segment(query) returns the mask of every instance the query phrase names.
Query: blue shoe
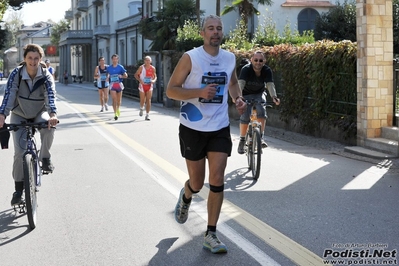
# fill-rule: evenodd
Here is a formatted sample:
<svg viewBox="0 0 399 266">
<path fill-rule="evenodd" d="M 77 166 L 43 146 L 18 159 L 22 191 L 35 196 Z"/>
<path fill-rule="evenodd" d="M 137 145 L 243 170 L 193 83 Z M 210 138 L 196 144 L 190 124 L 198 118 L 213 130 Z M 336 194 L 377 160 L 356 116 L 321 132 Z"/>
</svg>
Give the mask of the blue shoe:
<svg viewBox="0 0 399 266">
<path fill-rule="evenodd" d="M 188 204 L 183 201 L 184 189 L 183 187 L 180 193 L 178 201 L 175 208 L 175 214 L 174 212 L 175 219 L 178 223 L 182 224 L 186 222 L 188 218 L 188 213 L 191 202 L 189 203 Z"/>
<path fill-rule="evenodd" d="M 220 241 L 214 232 L 208 232 L 208 233 L 204 238 L 203 248 L 209 250 L 213 253 L 215 254 L 220 253 L 227 253 L 227 248 L 225 244 Z"/>
</svg>

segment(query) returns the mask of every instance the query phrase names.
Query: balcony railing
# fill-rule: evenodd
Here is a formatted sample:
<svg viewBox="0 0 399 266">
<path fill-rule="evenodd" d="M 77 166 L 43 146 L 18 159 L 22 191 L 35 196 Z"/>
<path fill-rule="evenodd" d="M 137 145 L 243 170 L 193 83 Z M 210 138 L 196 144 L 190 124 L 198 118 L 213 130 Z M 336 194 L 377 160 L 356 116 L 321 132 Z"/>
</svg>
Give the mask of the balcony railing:
<svg viewBox="0 0 399 266">
<path fill-rule="evenodd" d="M 93 37 L 93 31 L 91 30 L 69 30 L 65 32 L 63 32 L 60 36 L 60 41 L 64 41 L 68 39 L 92 39 Z"/>
<path fill-rule="evenodd" d="M 67 20 L 72 20 L 73 18 L 73 12 L 71 11 L 65 11 L 65 16 L 63 17 Z"/>
<path fill-rule="evenodd" d="M 74 11 L 74 16 L 77 18 L 81 17 L 81 11 L 80 11 L 76 9 Z"/>
<path fill-rule="evenodd" d="M 89 6 L 88 4 L 88 0 L 78 0 L 77 5 L 77 9 L 80 11 L 84 12 L 88 11 Z"/>
<path fill-rule="evenodd" d="M 96 36 L 102 36 L 106 38 L 109 38 L 109 36 L 111 33 L 111 29 L 110 25 L 96 25 L 94 28 L 94 30 L 93 34 Z"/>
<path fill-rule="evenodd" d="M 104 1 L 102 0 L 94 0 L 92 1 L 93 5 L 100 6 L 102 6 Z"/>
<path fill-rule="evenodd" d="M 141 14 L 136 14 L 134 15 L 121 20 L 117 21 L 117 28 L 120 29 L 121 29 L 134 26 L 138 24 L 140 21 L 142 17 Z"/>
</svg>

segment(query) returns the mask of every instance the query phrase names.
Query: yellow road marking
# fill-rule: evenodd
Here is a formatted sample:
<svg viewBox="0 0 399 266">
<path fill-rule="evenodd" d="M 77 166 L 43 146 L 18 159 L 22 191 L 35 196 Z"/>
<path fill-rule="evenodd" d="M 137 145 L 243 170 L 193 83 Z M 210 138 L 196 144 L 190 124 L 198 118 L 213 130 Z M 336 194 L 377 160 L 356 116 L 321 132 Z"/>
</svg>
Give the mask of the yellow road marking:
<svg viewBox="0 0 399 266">
<path fill-rule="evenodd" d="M 223 202 L 222 210 L 223 214 L 232 219 L 261 239 L 270 246 L 277 250 L 296 264 L 299 265 L 331 265 L 322 263 L 323 259 L 317 255 L 265 223 L 244 210 L 225 199 Z M 87 116 L 98 125 L 101 125 L 102 127 L 135 150 L 143 156 L 157 164 L 161 168 L 183 184 L 188 179 L 188 175 L 175 166 L 164 159 L 155 153 L 149 150 L 128 136 L 111 125 L 106 123 L 104 120 L 96 116 L 89 111 L 77 105 L 72 104 L 76 109 Z M 209 189 L 205 186 L 197 195 L 201 197 L 202 199 L 207 200 Z"/>
</svg>

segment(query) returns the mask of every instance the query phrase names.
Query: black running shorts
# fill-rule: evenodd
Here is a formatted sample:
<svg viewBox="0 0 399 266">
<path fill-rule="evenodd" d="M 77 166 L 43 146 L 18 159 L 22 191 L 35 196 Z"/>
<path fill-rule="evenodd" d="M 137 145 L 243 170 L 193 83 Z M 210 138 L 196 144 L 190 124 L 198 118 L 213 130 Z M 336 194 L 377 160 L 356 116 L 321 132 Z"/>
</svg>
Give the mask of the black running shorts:
<svg viewBox="0 0 399 266">
<path fill-rule="evenodd" d="M 196 161 L 205 158 L 208 152 L 220 152 L 227 153 L 230 157 L 232 148 L 232 142 L 230 132 L 230 125 L 217 131 L 210 132 L 206 132 L 194 130 L 180 124 L 179 129 L 180 149 L 183 157 L 189 160 Z"/>
</svg>

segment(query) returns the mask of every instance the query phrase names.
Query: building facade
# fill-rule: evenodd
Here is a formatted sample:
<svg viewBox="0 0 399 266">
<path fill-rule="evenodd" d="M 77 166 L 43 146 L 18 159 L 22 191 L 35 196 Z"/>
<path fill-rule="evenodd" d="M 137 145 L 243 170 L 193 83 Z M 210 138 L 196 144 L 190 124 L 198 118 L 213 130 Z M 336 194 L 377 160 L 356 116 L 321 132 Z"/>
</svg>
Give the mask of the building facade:
<svg viewBox="0 0 399 266">
<path fill-rule="evenodd" d="M 65 12 L 65 19 L 69 20 L 71 27 L 68 31 L 62 34 L 59 45 L 60 57 L 60 70 L 62 74 L 65 70 L 80 81 L 92 81 L 94 69 L 100 56 L 104 56 L 109 65 L 112 54 L 118 54 L 120 63 L 125 66 L 135 65 L 146 55 L 150 55 L 153 59 L 153 64 L 156 66 L 159 76 L 162 72 L 161 57 L 159 53 L 149 52 L 150 41 L 143 38 L 138 31 L 138 24 L 144 15 L 150 17 L 157 11 L 164 7 L 165 0 L 71 0 L 71 9 Z M 301 31 L 313 29 L 315 17 L 323 12 L 334 6 L 330 1 L 275 0 L 272 6 L 264 6 L 253 3 L 262 14 L 249 19 L 249 30 L 254 32 L 258 26 L 262 27 L 262 16 L 270 16 L 275 23 L 278 30 L 282 32 L 288 20 L 293 30 Z M 240 17 L 237 10 L 222 16 L 226 35 L 235 28 Z M 201 0 L 200 9 L 205 11 L 204 16 L 211 14 L 221 14 L 217 11 L 218 1 L 210 0 Z M 232 1 L 220 0 L 219 5 L 221 9 Z"/>
<path fill-rule="evenodd" d="M 18 31 L 16 37 L 16 42 L 15 47 L 11 47 L 7 49 L 4 53 L 4 75 L 7 76 L 19 63 L 23 61 L 23 49 L 25 45 L 33 43 L 37 44 L 41 46 L 45 46 L 50 44 L 50 40 L 52 24 L 47 22 L 39 22 L 29 26 L 23 24 Z M 44 60 L 49 58 L 52 63 L 53 67 L 57 67 L 59 58 L 55 56 L 48 57 L 42 59 Z"/>
</svg>

